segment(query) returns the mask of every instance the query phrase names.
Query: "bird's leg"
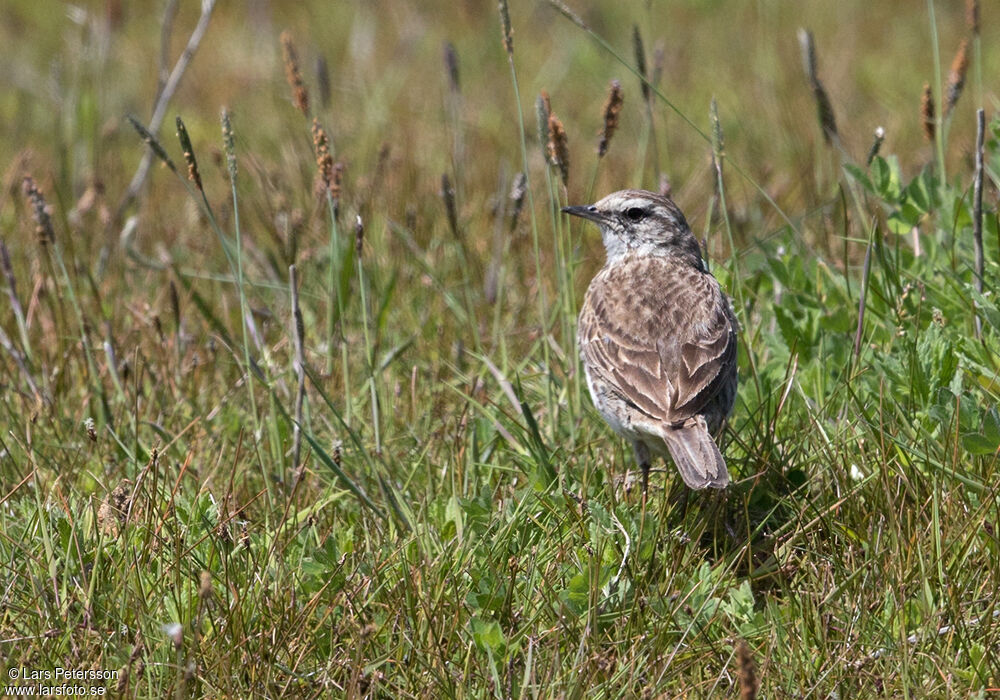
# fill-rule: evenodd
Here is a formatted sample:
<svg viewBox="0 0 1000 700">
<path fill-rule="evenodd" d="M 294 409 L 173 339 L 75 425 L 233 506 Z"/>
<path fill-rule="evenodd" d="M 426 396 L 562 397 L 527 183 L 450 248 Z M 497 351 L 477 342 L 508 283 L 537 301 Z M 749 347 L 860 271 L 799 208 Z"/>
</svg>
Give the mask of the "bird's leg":
<svg viewBox="0 0 1000 700">
<path fill-rule="evenodd" d="M 648 448 L 642 441 L 634 440 L 633 446 L 637 462 L 641 470 L 642 478 L 642 492 L 644 501 L 648 490 L 648 481 L 651 464 L 651 456 Z"/>
</svg>

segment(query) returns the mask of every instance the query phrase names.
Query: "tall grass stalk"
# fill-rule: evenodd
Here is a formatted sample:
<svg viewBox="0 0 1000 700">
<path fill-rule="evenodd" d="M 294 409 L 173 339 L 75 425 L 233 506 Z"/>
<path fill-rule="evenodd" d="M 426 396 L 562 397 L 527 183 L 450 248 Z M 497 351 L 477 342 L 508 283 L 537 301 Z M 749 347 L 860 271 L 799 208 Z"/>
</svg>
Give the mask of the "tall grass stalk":
<svg viewBox="0 0 1000 700">
<path fill-rule="evenodd" d="M 28 334 L 24 311 L 17 293 L 16 280 L 7 247 L 3 240 L 0 240 L 0 267 L 3 271 L 8 286 L 7 293 L 14 314 L 25 359 L 31 362 L 33 353 L 30 338 Z"/>
<path fill-rule="evenodd" d="M 100 417 L 104 425 L 111 425 L 112 418 L 105 391 L 100 379 L 87 331 L 85 316 L 63 256 L 59 240 L 55 235 L 47 210 L 47 203 L 32 177 L 28 176 L 23 181 L 24 193 L 33 209 L 41 244 L 50 250 L 62 277 L 62 282 L 76 317 L 81 345 L 84 353 L 91 390 L 100 404 Z M 123 393 L 120 398 L 124 399 Z"/>
<path fill-rule="evenodd" d="M 546 405 L 547 415 L 555 416 L 555 401 L 552 388 L 550 351 L 547 340 L 549 323 L 546 311 L 548 306 L 542 271 L 538 226 L 532 190 L 523 107 L 521 102 L 519 84 L 515 65 L 509 11 L 507 0 L 498 0 L 504 42 L 515 101 L 518 120 L 518 138 L 521 152 L 522 170 L 525 176 L 528 201 L 529 217 L 531 223 L 533 256 L 535 267 L 538 313 L 540 328 L 540 340 L 546 376 L 545 387 Z"/>
<path fill-rule="evenodd" d="M 344 391 L 344 421 L 347 426 L 351 426 L 352 408 L 352 399 L 348 352 L 344 331 L 345 302 L 339 282 L 346 262 L 343 250 L 338 220 L 338 206 L 328 190 L 325 197 L 329 219 L 328 278 L 328 296 L 336 302 L 328 302 L 327 326 L 328 338 L 328 346 L 327 363 L 328 373 L 332 374 L 333 350 L 335 343 L 340 349 L 341 372 Z"/>
<path fill-rule="evenodd" d="M 231 117 L 227 110 L 223 110 L 221 114 L 222 134 L 227 161 L 227 165 L 233 209 L 233 222 L 235 237 L 235 272 L 240 311 L 243 358 L 248 396 L 255 428 L 255 439 L 261 438 L 261 422 L 254 389 L 254 382 L 248 330 L 249 316 L 250 312 L 246 297 L 242 248 L 242 231 L 240 223 L 239 199 L 237 195 L 237 179 L 238 171 Z M 206 199 L 205 206 L 209 207 Z"/>
<path fill-rule="evenodd" d="M 723 220 L 730 252 L 729 264 L 730 286 L 729 293 L 735 296 L 739 313 L 743 314 L 747 307 L 743 292 L 742 276 L 739 261 L 739 256 L 728 212 L 725 183 L 723 175 L 725 159 L 724 138 L 715 98 L 710 102 L 710 119 L 712 126 L 712 134 L 711 141 L 713 160 L 715 164 L 716 188 L 719 199 L 719 207 Z M 747 353 L 758 396 L 762 397 L 762 390 L 753 353 Z M 741 325 L 744 347 L 749 349 L 751 334 L 745 323 Z M 707 258 L 708 254 L 707 250 L 702 253 Z"/>
<path fill-rule="evenodd" d="M 359 214 L 356 219 L 355 230 L 355 260 L 358 279 L 363 332 L 365 343 L 365 354 L 371 405 L 372 423 L 375 445 L 375 454 L 380 457 L 382 452 L 379 405 L 376 381 L 375 351 L 371 336 L 367 286 L 364 271 L 363 255 L 364 235 L 364 222 Z"/>
<path fill-rule="evenodd" d="M 935 101 L 938 106 L 935 116 L 935 137 L 934 141 L 940 188 L 943 194 L 946 181 L 944 114 L 945 97 L 943 89 L 942 73 L 939 42 L 934 0 L 926 0 L 930 33 L 933 65 L 932 69 Z"/>
</svg>

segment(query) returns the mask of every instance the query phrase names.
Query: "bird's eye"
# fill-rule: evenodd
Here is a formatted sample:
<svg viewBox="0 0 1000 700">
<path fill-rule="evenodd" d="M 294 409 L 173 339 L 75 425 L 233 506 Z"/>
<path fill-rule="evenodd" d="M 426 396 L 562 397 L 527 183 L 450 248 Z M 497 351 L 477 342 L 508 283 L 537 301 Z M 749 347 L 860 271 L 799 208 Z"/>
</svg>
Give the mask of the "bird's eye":
<svg viewBox="0 0 1000 700">
<path fill-rule="evenodd" d="M 629 207 L 625 212 L 626 218 L 633 222 L 637 222 L 641 220 L 646 216 L 646 212 L 644 209 L 637 207 Z"/>
</svg>

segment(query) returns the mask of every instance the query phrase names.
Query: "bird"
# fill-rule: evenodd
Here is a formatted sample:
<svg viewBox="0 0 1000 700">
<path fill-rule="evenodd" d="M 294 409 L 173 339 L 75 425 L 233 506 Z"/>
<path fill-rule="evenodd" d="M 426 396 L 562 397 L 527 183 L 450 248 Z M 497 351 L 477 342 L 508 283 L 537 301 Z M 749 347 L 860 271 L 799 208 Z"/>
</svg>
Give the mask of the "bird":
<svg viewBox="0 0 1000 700">
<path fill-rule="evenodd" d="M 719 434 L 733 407 L 737 390 L 737 321 L 729 299 L 707 267 L 699 245 L 679 207 L 668 197 L 645 190 L 627 189 L 610 194 L 592 205 L 563 207 L 563 212 L 598 224 L 606 252 L 606 263 L 589 284 L 580 312 L 577 332 L 579 349 L 589 391 L 597 411 L 616 433 L 630 441 L 642 473 L 642 490 L 646 495 L 652 456 L 671 457 L 686 485 L 692 489 L 725 488 L 729 482 L 728 466 L 712 434 Z"/>
</svg>

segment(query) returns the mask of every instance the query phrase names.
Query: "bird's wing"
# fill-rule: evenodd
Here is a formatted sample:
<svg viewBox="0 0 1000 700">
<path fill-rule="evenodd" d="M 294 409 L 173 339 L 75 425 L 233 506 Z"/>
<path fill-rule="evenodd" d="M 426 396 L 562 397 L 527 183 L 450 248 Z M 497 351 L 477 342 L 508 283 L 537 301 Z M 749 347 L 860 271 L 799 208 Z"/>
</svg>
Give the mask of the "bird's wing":
<svg viewBox="0 0 1000 700">
<path fill-rule="evenodd" d="M 735 361 L 736 337 L 726 301 L 713 278 L 689 266 L 653 259 L 645 259 L 628 266 L 621 265 L 603 270 L 592 282 L 579 324 L 581 352 L 591 371 L 596 373 L 631 405 L 658 422 L 675 424 L 697 414 L 718 391 Z"/>
<path fill-rule="evenodd" d="M 736 324 L 726 300 L 713 278 L 704 275 L 702 293 L 692 286 L 680 295 L 682 306 L 694 311 L 683 319 L 687 322 L 676 330 L 676 339 L 664 337 L 659 342 L 662 357 L 672 359 L 669 371 L 674 379 L 674 394 L 671 398 L 672 421 L 680 421 L 700 413 L 708 402 L 714 398 L 724 384 L 730 380 L 736 364 L 737 341 Z"/>
</svg>

